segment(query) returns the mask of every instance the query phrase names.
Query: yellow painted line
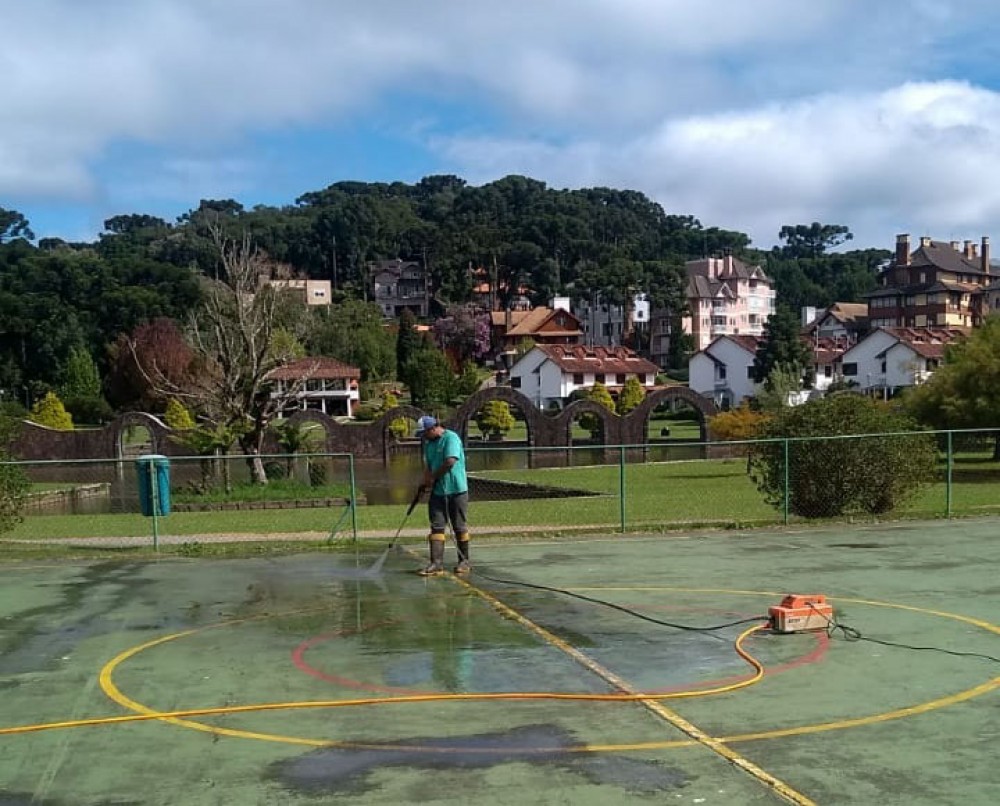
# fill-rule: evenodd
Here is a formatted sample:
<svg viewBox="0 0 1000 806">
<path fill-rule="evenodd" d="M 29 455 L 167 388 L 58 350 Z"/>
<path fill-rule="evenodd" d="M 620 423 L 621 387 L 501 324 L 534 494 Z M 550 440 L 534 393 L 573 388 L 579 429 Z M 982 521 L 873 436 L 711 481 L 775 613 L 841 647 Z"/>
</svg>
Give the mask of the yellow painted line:
<svg viewBox="0 0 1000 806">
<path fill-rule="evenodd" d="M 251 738 L 317 747 L 338 747 L 365 749 L 424 751 L 429 749 L 411 745 L 365 744 L 226 729 L 185 720 L 186 716 L 218 715 L 259 711 L 333 707 L 366 704 L 393 704 L 398 698 L 345 701 L 341 700 L 291 703 L 271 703 L 165 712 L 159 712 L 132 700 L 122 693 L 112 681 L 112 674 L 120 664 L 146 650 L 203 631 L 256 620 L 275 618 L 293 613 L 266 615 L 218 623 L 158 638 L 121 653 L 102 668 L 100 683 L 107 694 L 125 707 L 138 712 L 124 716 L 20 726 L 0 729 L 0 734 L 24 733 L 39 730 L 150 720 L 160 720 L 202 731 L 240 738 Z M 797 736 L 864 726 L 921 714 L 972 699 L 1000 688 L 1000 676 L 970 689 L 916 705 L 858 718 L 714 738 L 716 742 L 728 744 Z M 881 601 L 841 597 L 829 597 L 834 601 L 897 609 L 959 621 L 995 634 L 1000 634 L 1000 626 L 975 618 L 949 612 Z M 560 748 L 559 752 L 615 752 L 669 749 L 696 746 L 700 742 L 694 739 L 614 744 L 586 744 Z M 780 595 L 773 592 L 708 588 L 687 588 L 659 586 L 577 588 L 573 590 L 634 591 L 638 590 L 728 594 L 760 597 Z M 478 695 L 428 695 L 423 701 L 479 696 Z M 607 695 L 633 701 L 643 696 Z M 567 695 L 572 700 L 578 695 Z"/>
<path fill-rule="evenodd" d="M 654 699 L 643 698 L 636 700 L 653 713 L 770 788 L 777 794 L 789 802 L 806 806 L 815 802 L 727 746 L 720 740 L 709 735 L 692 723 Z M 459 577 L 452 575 L 451 579 L 488 603 L 497 611 L 534 633 L 547 643 L 563 652 L 592 672 L 621 690 L 633 694 L 639 694 L 628 682 L 574 647 L 490 594 Z"/>
</svg>

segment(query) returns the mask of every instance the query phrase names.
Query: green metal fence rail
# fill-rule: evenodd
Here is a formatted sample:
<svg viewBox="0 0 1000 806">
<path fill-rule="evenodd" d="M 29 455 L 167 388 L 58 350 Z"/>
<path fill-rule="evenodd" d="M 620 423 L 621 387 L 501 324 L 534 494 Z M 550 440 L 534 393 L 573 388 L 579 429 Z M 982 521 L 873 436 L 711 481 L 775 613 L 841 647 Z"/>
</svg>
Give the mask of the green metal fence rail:
<svg viewBox="0 0 1000 806">
<path fill-rule="evenodd" d="M 996 460 L 1000 428 L 721 442 L 665 441 L 633 445 L 589 445 L 549 448 L 470 441 L 467 451 L 472 489 L 471 522 L 474 534 L 655 530 L 702 526 L 742 527 L 853 519 L 932 518 L 1000 514 L 1000 462 Z M 362 461 L 347 453 L 261 456 L 270 483 L 254 486 L 247 456 L 170 457 L 169 515 L 143 516 L 134 459 L 18 462 L 1 463 L 22 473 L 31 483 L 28 496 L 18 504 L 22 520 L 0 539 L 28 541 L 73 539 L 127 545 L 194 543 L 207 540 L 311 540 L 328 543 L 388 536 L 397 530 L 420 479 L 419 451 L 415 441 L 397 444 L 387 463 Z M 886 450 L 926 456 L 929 442 L 932 474 L 928 482 L 904 497 L 895 487 L 879 487 Z M 420 507 L 404 523 L 404 539 L 426 534 L 426 512 Z M 772 461 L 767 495 L 747 471 L 764 456 Z M 848 492 L 861 497 L 861 505 L 840 506 Z"/>
</svg>

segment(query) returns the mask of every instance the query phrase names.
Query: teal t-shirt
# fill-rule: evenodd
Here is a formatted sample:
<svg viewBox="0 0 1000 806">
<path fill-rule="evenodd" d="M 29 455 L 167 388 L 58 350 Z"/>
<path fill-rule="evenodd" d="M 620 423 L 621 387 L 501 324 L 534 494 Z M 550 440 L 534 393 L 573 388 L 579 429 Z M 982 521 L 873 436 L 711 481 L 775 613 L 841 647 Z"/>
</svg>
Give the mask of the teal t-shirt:
<svg viewBox="0 0 1000 806">
<path fill-rule="evenodd" d="M 438 440 L 426 440 L 423 448 L 424 458 L 427 466 L 433 473 L 442 465 L 447 458 L 453 457 L 457 460 L 449 472 L 436 481 L 433 492 L 438 495 L 451 495 L 468 492 L 468 486 L 464 450 L 460 438 L 457 433 L 446 429 Z"/>
</svg>

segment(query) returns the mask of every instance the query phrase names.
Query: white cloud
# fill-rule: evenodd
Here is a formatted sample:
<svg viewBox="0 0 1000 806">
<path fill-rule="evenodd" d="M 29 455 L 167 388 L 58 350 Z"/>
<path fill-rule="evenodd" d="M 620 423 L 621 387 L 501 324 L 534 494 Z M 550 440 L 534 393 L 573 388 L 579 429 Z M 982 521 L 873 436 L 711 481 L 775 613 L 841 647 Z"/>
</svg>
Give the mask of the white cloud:
<svg viewBox="0 0 1000 806">
<path fill-rule="evenodd" d="M 362 120 L 373 109 L 390 108 L 394 98 L 421 98 L 482 109 L 503 128 L 490 133 L 491 152 L 482 154 L 483 141 L 452 141 L 445 150 L 469 176 L 497 175 L 534 166 L 575 186 L 593 181 L 644 188 L 688 211 L 699 206 L 741 228 L 758 207 L 740 208 L 761 193 L 778 198 L 776 174 L 784 173 L 785 210 L 807 209 L 829 189 L 864 184 L 860 168 L 883 154 L 895 166 L 910 148 L 914 158 L 927 158 L 929 145 L 949 127 L 929 118 L 924 133 L 894 134 L 891 124 L 851 122 L 848 115 L 876 113 L 872 99 L 895 97 L 889 88 L 951 76 L 978 58 L 988 62 L 999 13 L 988 0 L 754 0 L 718 0 L 699 4 L 684 0 L 468 0 L 330 2 L 323 0 L 35 0 L 5 10 L 0 68 L 6 80 L 0 111 L 0 197 L 64 199 L 110 195 L 96 167 L 115 144 L 149 145 L 182 161 L 235 150 L 249 132 Z M 952 136 L 941 159 L 956 170 L 983 150 Z M 207 174 L 230 188 L 237 180 L 224 166 Z M 832 153 L 849 171 L 816 166 Z M 984 138 L 995 134 L 977 120 L 972 129 Z M 836 125 L 848 139 L 834 141 L 828 130 Z M 842 118 L 825 122 L 826 107 Z M 951 91 L 960 112 L 961 88 Z M 873 178 L 890 171 L 879 164 Z"/>
<path fill-rule="evenodd" d="M 475 182 L 484 181 L 509 172 L 525 173 L 559 186 L 610 185 L 641 189 L 662 203 L 668 212 L 695 214 L 705 223 L 747 231 L 759 246 L 773 245 L 781 225 L 820 221 L 852 226 L 858 245 L 891 246 L 894 232 L 934 228 L 921 233 L 945 238 L 960 230 L 966 237 L 990 231 L 1000 216 L 1000 94 L 959 82 L 912 83 L 882 92 L 859 95 L 830 94 L 798 102 L 769 105 L 753 111 L 702 116 L 666 121 L 656 131 L 621 142 L 582 140 L 557 146 L 523 140 L 460 138 L 436 140 L 436 146 Z"/>
</svg>

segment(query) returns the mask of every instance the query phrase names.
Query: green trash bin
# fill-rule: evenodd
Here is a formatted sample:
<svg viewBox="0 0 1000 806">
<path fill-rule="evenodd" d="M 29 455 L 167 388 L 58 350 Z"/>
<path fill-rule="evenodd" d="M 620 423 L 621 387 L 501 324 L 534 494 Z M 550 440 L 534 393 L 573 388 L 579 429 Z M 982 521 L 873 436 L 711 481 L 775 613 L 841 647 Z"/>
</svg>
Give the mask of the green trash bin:
<svg viewBox="0 0 1000 806">
<path fill-rule="evenodd" d="M 136 468 L 138 483 L 140 506 L 141 511 L 144 516 L 163 515 L 169 515 L 171 506 L 170 497 L 170 472 L 169 459 L 162 455 L 144 455 L 136 458 Z M 154 490 L 156 507 L 154 513 Z"/>
</svg>

